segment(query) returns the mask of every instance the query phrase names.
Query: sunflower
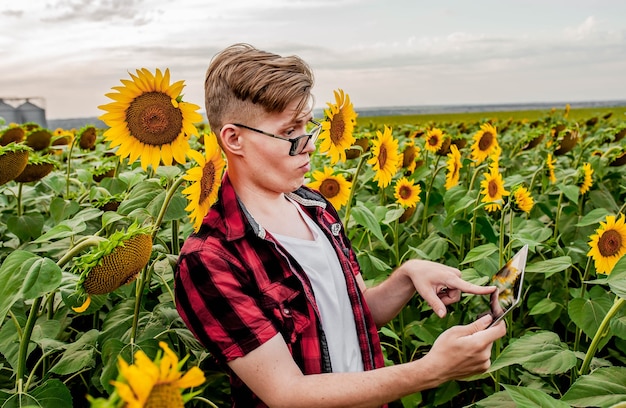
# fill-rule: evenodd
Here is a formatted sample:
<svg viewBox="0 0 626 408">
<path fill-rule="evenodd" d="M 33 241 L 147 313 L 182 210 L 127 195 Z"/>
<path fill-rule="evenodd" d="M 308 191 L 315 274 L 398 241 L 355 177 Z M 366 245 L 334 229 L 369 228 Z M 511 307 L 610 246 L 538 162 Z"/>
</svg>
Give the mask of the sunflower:
<svg viewBox="0 0 626 408">
<path fill-rule="evenodd" d="M 374 181 L 378 182 L 379 187 L 383 188 L 389 185 L 393 176 L 397 171 L 401 163 L 402 158 L 398 150 L 398 141 L 393 138 L 391 128 L 384 126 L 384 132 L 377 131 L 377 139 L 374 140 L 372 150 L 373 154 L 367 163 L 372 165 L 375 172 Z"/>
<path fill-rule="evenodd" d="M 406 169 L 406 173 L 412 174 L 417 166 L 417 160 L 419 157 L 420 150 L 419 146 L 415 146 L 414 141 L 410 140 L 406 145 L 403 151 L 402 156 L 402 168 Z"/>
<path fill-rule="evenodd" d="M 188 204 L 185 210 L 189 212 L 189 216 L 193 223 L 194 229 L 197 232 L 200 228 L 204 216 L 208 213 L 209 209 L 217 199 L 218 191 L 221 181 L 221 176 L 226 164 L 222 155 L 222 151 L 217 142 L 217 138 L 212 132 L 204 136 L 204 145 L 205 155 L 193 150 L 188 151 L 188 155 L 200 165 L 189 169 L 184 177 L 184 179 L 192 183 L 181 192 L 187 196 Z"/>
<path fill-rule="evenodd" d="M 174 160 L 179 163 L 185 163 L 185 156 L 189 149 L 188 137 L 199 134 L 193 123 L 202 121 L 202 116 L 196 112 L 200 106 L 182 101 L 181 92 L 184 86 L 184 81 L 179 81 L 170 85 L 170 74 L 167 68 L 163 74 L 158 68 L 155 75 L 146 69 L 136 70 L 137 75 L 130 74 L 132 80 L 120 80 L 124 86 L 111 88 L 118 92 L 105 95 L 116 101 L 98 108 L 108 112 L 98 117 L 110 127 L 104 134 L 105 140 L 109 141 L 111 147 L 119 147 L 116 153 L 122 159 L 128 157 L 131 163 L 141 157 L 141 166 L 145 171 L 150 164 L 155 170 L 161 161 L 166 165 L 171 165 Z"/>
<path fill-rule="evenodd" d="M 483 202 L 488 203 L 485 207 L 489 212 L 493 212 L 501 208 L 502 197 L 510 194 L 504 188 L 504 184 L 502 176 L 497 168 L 491 167 L 488 173 L 485 174 L 485 180 L 481 181 L 482 193 L 485 197 L 480 201 Z"/>
<path fill-rule="evenodd" d="M 404 208 L 415 207 L 420 200 L 421 188 L 419 184 L 414 184 L 413 181 L 409 181 L 406 177 L 403 177 L 396 182 L 394 196 L 399 204 Z"/>
<path fill-rule="evenodd" d="M 343 206 L 347 204 L 350 196 L 350 191 L 352 187 L 352 183 L 346 180 L 342 174 L 333 175 L 333 169 L 330 167 L 325 167 L 323 171 L 313 171 L 312 176 L 315 181 L 309 183 L 308 187 L 318 190 L 338 211 Z"/>
<path fill-rule="evenodd" d="M 79 130 L 77 137 L 78 141 L 79 147 L 84 150 L 94 150 L 96 144 L 97 138 L 97 134 L 96 129 L 93 125 L 88 125 Z"/>
<path fill-rule="evenodd" d="M 606 222 L 600 222 L 600 228 L 596 229 L 596 234 L 590 236 L 590 242 L 588 243 L 591 248 L 587 255 L 592 257 L 595 263 L 596 272 L 604 274 L 610 274 L 615 265 L 626 252 L 626 234 L 625 217 L 622 213 L 616 221 L 616 216 L 607 216 Z"/>
<path fill-rule="evenodd" d="M 444 142 L 444 138 L 443 133 L 440 129 L 436 128 L 431 128 L 433 129 L 428 130 L 425 138 L 425 150 L 435 153 L 441 148 Z"/>
<path fill-rule="evenodd" d="M 531 195 L 527 188 L 521 186 L 517 186 L 519 187 L 515 187 L 511 193 L 513 200 L 515 210 L 516 209 L 524 212 L 529 213 L 532 208 L 534 204 L 534 200 Z"/>
<path fill-rule="evenodd" d="M 43 155 L 43 156 L 36 154 L 29 155 L 27 164 L 23 171 L 14 179 L 17 182 L 24 183 L 38 181 L 46 176 L 55 169 L 57 162 L 51 159 L 49 155 Z"/>
<path fill-rule="evenodd" d="M 77 284 L 75 297 L 72 301 L 74 311 L 81 313 L 87 309 L 91 301 L 91 295 L 107 294 L 134 280 L 149 261 L 152 251 L 152 244 L 151 227 L 141 227 L 136 224 L 131 224 L 126 231 L 116 231 L 106 239 L 102 240 L 96 247 L 89 252 L 74 259 L 73 272 L 80 275 Z"/>
<path fill-rule="evenodd" d="M 36 151 L 41 151 L 49 147 L 52 139 L 52 133 L 48 129 L 42 128 L 35 128 L 35 129 L 27 133 L 25 137 L 24 144 L 30 147 Z"/>
<path fill-rule="evenodd" d="M 13 142 L 19 143 L 24 139 L 26 131 L 20 126 L 12 123 L 9 127 L 0 131 L 0 146 L 5 146 L 10 143 Z"/>
<path fill-rule="evenodd" d="M 29 154 L 33 152 L 33 151 L 30 147 L 13 142 L 4 146 L 0 146 L 0 186 L 13 180 L 21 174 L 27 166 Z"/>
<path fill-rule="evenodd" d="M 557 180 L 555 174 L 555 165 L 557 161 L 556 158 L 553 158 L 552 154 L 548 153 L 546 160 L 546 166 L 548 170 L 548 175 L 549 179 L 552 184 L 556 183 Z"/>
<path fill-rule="evenodd" d="M 581 195 L 587 193 L 591 187 L 593 183 L 592 174 L 593 174 L 593 170 L 590 163 L 585 163 L 579 171 L 579 180 L 578 184 L 580 193 Z"/>
<path fill-rule="evenodd" d="M 138 408 L 183 408 L 185 403 L 195 396 L 199 391 L 182 394 L 184 389 L 200 386 L 206 382 L 204 374 L 198 366 L 191 367 L 184 375 L 181 369 L 189 356 L 180 361 L 177 356 L 166 343 L 162 341 L 158 343 L 161 348 L 153 361 L 141 350 L 137 351 L 134 356 L 134 364 L 129 364 L 120 356 L 118 360 L 119 373 L 117 379 L 111 382 L 115 389 L 108 399 L 87 397 L 92 407 L 108 408 L 113 407 Z"/>
<path fill-rule="evenodd" d="M 475 133 L 473 137 L 474 142 L 471 148 L 471 155 L 476 165 L 480 164 L 496 150 L 499 146 L 497 140 L 497 132 L 495 127 L 491 123 L 486 123 L 480 126 L 480 130 Z"/>
<path fill-rule="evenodd" d="M 460 170 L 462 167 L 461 159 L 461 155 L 456 145 L 452 144 L 450 147 L 450 153 L 446 156 L 448 156 L 447 167 L 448 172 L 446 176 L 445 188 L 448 190 L 458 184 L 460 177 Z"/>
<path fill-rule="evenodd" d="M 350 148 L 356 140 L 353 134 L 357 115 L 354 110 L 348 94 L 344 94 L 344 90 L 340 89 L 334 93 L 336 104 L 327 103 L 328 108 L 324 110 L 326 118 L 322 123 L 322 130 L 320 134 L 320 144 L 319 149 L 321 153 L 329 152 L 331 164 L 346 160 L 346 149 Z"/>
</svg>

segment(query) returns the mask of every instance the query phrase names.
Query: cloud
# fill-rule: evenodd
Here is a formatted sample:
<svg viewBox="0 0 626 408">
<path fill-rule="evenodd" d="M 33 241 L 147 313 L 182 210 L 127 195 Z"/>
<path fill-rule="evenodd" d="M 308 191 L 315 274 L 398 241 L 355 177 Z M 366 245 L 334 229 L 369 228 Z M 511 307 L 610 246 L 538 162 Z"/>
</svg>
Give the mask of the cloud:
<svg viewBox="0 0 626 408">
<path fill-rule="evenodd" d="M 119 20 L 130 21 L 136 26 L 146 25 L 154 19 L 153 14 L 159 11 L 153 11 L 143 5 L 144 0 L 59 0 L 55 3 L 50 3 L 46 5 L 47 14 L 40 20 L 44 22 L 70 22 L 74 21 L 87 22 L 97 22 Z"/>
</svg>

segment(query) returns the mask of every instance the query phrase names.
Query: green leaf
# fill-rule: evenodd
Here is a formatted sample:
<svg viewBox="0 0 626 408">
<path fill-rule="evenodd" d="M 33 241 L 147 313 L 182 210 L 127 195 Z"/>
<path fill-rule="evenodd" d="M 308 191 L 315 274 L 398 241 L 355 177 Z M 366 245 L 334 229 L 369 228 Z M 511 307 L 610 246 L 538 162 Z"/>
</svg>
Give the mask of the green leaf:
<svg viewBox="0 0 626 408">
<path fill-rule="evenodd" d="M 469 251 L 465 258 L 460 264 L 464 264 L 474 262 L 485 258 L 499 250 L 495 244 L 491 243 L 487 243 L 480 246 L 476 247 Z"/>
<path fill-rule="evenodd" d="M 382 334 L 386 336 L 394 339 L 398 341 L 401 341 L 400 337 L 392 330 L 385 326 L 380 329 L 380 330 Z"/>
<path fill-rule="evenodd" d="M 576 203 L 578 202 L 579 192 L 579 187 L 575 185 L 570 185 L 558 184 L 557 187 L 571 202 Z"/>
<path fill-rule="evenodd" d="M 2 408 L 37 408 L 41 407 L 52 408 L 65 408 L 73 406 L 73 400 L 69 390 L 59 379 L 50 379 L 28 393 L 14 393 L 2 404 Z"/>
<path fill-rule="evenodd" d="M 359 202 L 352 210 L 351 215 L 354 219 L 356 223 L 364 227 L 376 237 L 380 242 L 383 245 L 387 248 L 390 246 L 387 244 L 381 229 L 379 222 L 375 217 L 373 213 L 366 207 Z"/>
<path fill-rule="evenodd" d="M 189 202 L 180 194 L 176 194 L 171 197 L 165 214 L 163 218 L 163 222 L 184 218 L 187 214 L 185 208 Z M 146 208 L 155 218 L 160 212 L 167 194 L 167 191 L 163 191 L 150 202 Z"/>
<path fill-rule="evenodd" d="M 137 209 L 143 208 L 147 208 L 151 201 L 161 193 L 163 189 L 159 184 L 153 181 L 146 181 L 136 185 L 132 190 L 128 198 L 121 202 L 118 208 L 118 213 L 126 215 Z"/>
<path fill-rule="evenodd" d="M 52 372 L 61 375 L 66 375 L 75 373 L 81 370 L 95 366 L 95 360 L 94 356 L 96 351 L 95 347 L 97 343 L 99 332 L 93 329 L 84 334 L 74 342 L 69 344 L 59 360 L 50 370 Z"/>
<path fill-rule="evenodd" d="M 526 387 L 508 385 L 504 385 L 504 387 L 509 394 L 516 405 L 516 406 L 521 408 L 526 407 L 557 408 L 570 408 L 570 405 L 562 401 L 557 400 L 542 391 Z"/>
<path fill-rule="evenodd" d="M 515 402 L 512 399 L 510 395 L 507 391 L 501 391 L 495 393 L 480 401 L 476 402 L 476 406 L 479 408 L 519 408 Z"/>
<path fill-rule="evenodd" d="M 609 286 L 614 293 L 620 297 L 626 299 L 626 256 L 622 256 L 622 258 L 617 262 L 607 280 Z"/>
<path fill-rule="evenodd" d="M 585 215 L 576 225 L 578 227 L 582 227 L 597 224 L 600 222 L 605 220 L 606 216 L 612 214 L 605 208 L 596 208 Z"/>
<path fill-rule="evenodd" d="M 38 213 L 31 213 L 20 216 L 13 215 L 8 217 L 7 222 L 7 229 L 18 237 L 22 242 L 26 242 L 40 235 L 44 224 L 44 218 L 42 214 Z"/>
<path fill-rule="evenodd" d="M 568 256 L 563 256 L 554 258 L 543 261 L 535 262 L 527 265 L 525 271 L 531 273 L 546 273 L 548 277 L 555 273 L 565 270 L 572 266 L 572 259 Z"/>
<path fill-rule="evenodd" d="M 424 259 L 432 260 L 436 260 L 444 258 L 447 252 L 449 247 L 448 240 L 442 237 L 437 234 L 432 234 L 427 238 L 420 244 L 418 248 L 422 253 L 428 256 Z"/>
<path fill-rule="evenodd" d="M 59 197 L 56 197 L 51 200 L 50 207 L 50 214 L 55 224 L 59 224 L 63 220 L 67 219 L 80 210 L 80 205 L 75 201 L 66 200 Z"/>
<path fill-rule="evenodd" d="M 86 230 L 87 226 L 85 222 L 79 219 L 74 219 L 70 220 L 65 220 L 60 222 L 60 223 L 49 230 L 34 241 L 33 242 L 37 243 L 46 242 L 73 236 Z"/>
<path fill-rule="evenodd" d="M 595 370 L 591 373 L 579 378 L 562 397 L 562 401 L 566 402 L 573 406 L 584 407 L 592 406 L 603 407 L 608 407 L 626 401 L 626 367 L 603 367 Z"/>
<path fill-rule="evenodd" d="M 566 344 L 561 342 L 557 334 L 549 331 L 536 332 L 528 333 L 508 345 L 502 352 L 490 367 L 489 371 L 492 372 L 505 367 L 516 364 L 520 364 L 526 369 L 534 373 L 541 374 L 559 374 L 567 371 L 576 365 L 577 359 L 575 354 L 569 350 Z"/>
<path fill-rule="evenodd" d="M 62 277 L 62 272 L 59 266 L 54 262 L 47 258 L 36 258 L 28 267 L 25 273 L 22 288 L 22 292 L 24 299 L 33 299 L 55 290 L 59 287 Z M 21 269 L 26 269 L 24 264 Z"/>
<path fill-rule="evenodd" d="M 23 266 L 31 266 L 39 257 L 31 253 L 20 250 L 16 250 L 9 254 L 0 267 L 0 328 L 5 321 L 5 317 L 9 310 L 16 301 L 21 298 L 22 293 L 21 288 L 27 272 Z"/>
<path fill-rule="evenodd" d="M 602 297 L 594 297 L 593 299 L 575 298 L 570 301 L 568 305 L 568 314 L 571 320 L 588 336 L 592 338 L 596 333 L 602 321 L 613 304 L 612 300 L 607 295 Z"/>
<path fill-rule="evenodd" d="M 549 298 L 545 298 L 541 300 L 530 310 L 529 314 L 532 315 L 545 314 L 549 313 L 553 310 L 559 305 L 553 301 Z"/>
</svg>

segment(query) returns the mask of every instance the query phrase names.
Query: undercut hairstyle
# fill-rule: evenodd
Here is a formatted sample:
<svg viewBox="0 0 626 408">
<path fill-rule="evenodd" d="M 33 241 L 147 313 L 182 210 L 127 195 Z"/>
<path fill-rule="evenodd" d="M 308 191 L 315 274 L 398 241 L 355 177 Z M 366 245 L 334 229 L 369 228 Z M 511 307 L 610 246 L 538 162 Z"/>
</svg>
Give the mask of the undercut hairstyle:
<svg viewBox="0 0 626 408">
<path fill-rule="evenodd" d="M 311 109 L 311 91 L 314 81 L 312 70 L 299 56 L 283 56 L 260 50 L 248 44 L 239 43 L 226 48 L 212 59 L 205 76 L 205 106 L 208 120 L 213 132 L 217 135 L 225 123 L 254 121 L 262 113 L 281 113 L 294 101 L 299 101 L 294 117 L 298 116 L 307 109 Z"/>
</svg>

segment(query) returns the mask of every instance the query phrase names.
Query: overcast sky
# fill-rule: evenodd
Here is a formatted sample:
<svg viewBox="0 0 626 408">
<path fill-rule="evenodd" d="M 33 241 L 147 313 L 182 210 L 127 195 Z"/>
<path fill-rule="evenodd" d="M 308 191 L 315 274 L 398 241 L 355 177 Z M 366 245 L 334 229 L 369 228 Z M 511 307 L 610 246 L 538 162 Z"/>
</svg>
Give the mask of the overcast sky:
<svg viewBox="0 0 626 408">
<path fill-rule="evenodd" d="M 0 97 L 43 97 L 48 119 L 98 116 L 103 113 L 96 106 L 112 101 L 103 95 L 140 67 L 170 69 L 172 80 L 185 80 L 184 100 L 203 106 L 203 77 L 212 55 L 234 42 L 245 42 L 278 54 L 298 54 L 311 64 L 316 76 L 315 94 L 319 108 L 333 100 L 332 90 L 342 87 L 357 107 L 420 105 L 444 105 L 541 102 L 571 102 L 626 99 L 626 0 L 530 0 L 526 1 L 476 0 L 421 1 L 411 0 L 77 0 L 0 0 Z"/>
</svg>

